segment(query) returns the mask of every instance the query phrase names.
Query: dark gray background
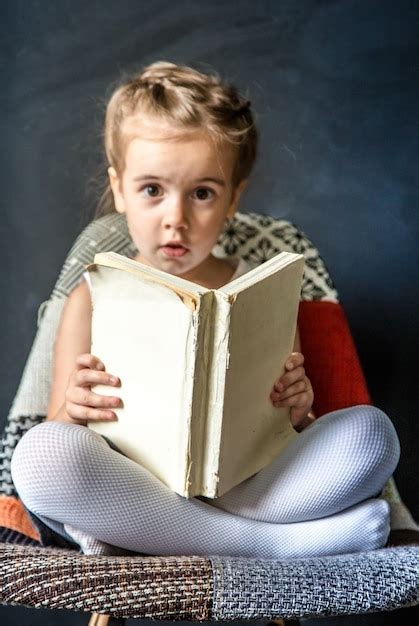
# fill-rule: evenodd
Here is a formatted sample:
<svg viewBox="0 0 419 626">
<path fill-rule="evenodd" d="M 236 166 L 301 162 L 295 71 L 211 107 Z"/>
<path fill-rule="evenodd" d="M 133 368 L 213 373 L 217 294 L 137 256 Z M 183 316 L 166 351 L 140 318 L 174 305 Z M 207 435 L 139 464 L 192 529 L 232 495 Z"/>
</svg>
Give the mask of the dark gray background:
<svg viewBox="0 0 419 626">
<path fill-rule="evenodd" d="M 374 400 L 394 421 L 401 441 L 402 457 L 395 476 L 401 493 L 415 516 L 419 517 L 417 481 L 418 415 L 417 359 L 419 298 L 417 265 L 418 207 L 418 37 L 419 3 L 406 1 L 307 0 L 215 2 L 112 0 L 4 1 L 0 3 L 0 57 L 1 69 L 0 124 L 2 143 L 0 158 L 1 188 L 1 331 L 1 419 L 4 423 L 35 333 L 37 308 L 49 295 L 66 254 L 75 237 L 93 214 L 97 186 L 93 181 L 103 172 L 101 136 L 104 103 L 121 73 L 161 59 L 215 69 L 238 85 L 251 100 L 257 112 L 262 141 L 260 157 L 241 209 L 264 212 L 294 221 L 316 243 L 330 270 L 347 313 Z M 29 623 L 61 623 L 61 614 L 28 612 L 21 616 Z M 6 624 L 18 623 L 19 609 L 3 609 Z M 87 623 L 83 616 L 74 614 L 67 623 Z M 413 612 L 403 611 L 404 624 Z M 346 619 L 342 623 L 362 623 Z"/>
</svg>

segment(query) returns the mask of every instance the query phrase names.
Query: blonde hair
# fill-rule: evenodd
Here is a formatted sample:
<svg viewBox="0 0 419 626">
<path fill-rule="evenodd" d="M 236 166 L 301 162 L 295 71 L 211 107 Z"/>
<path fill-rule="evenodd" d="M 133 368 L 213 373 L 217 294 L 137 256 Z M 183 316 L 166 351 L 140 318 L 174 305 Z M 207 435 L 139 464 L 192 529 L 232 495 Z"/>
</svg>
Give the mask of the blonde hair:
<svg viewBox="0 0 419 626">
<path fill-rule="evenodd" d="M 248 99 L 240 95 L 238 91 L 233 85 L 222 80 L 217 73 L 204 74 L 190 67 L 163 61 L 159 61 L 146 66 L 137 74 L 128 78 L 114 90 L 106 108 L 104 135 L 104 146 L 108 164 L 113 167 L 120 177 L 125 167 L 125 154 L 128 143 L 135 135 L 135 122 L 143 115 L 160 119 L 180 131 L 185 131 L 204 128 L 217 143 L 227 141 L 235 146 L 237 155 L 233 173 L 233 188 L 249 176 L 257 156 L 258 134 Z M 100 199 L 96 211 L 97 216 L 115 211 L 111 189 L 108 181 L 107 186 Z"/>
</svg>

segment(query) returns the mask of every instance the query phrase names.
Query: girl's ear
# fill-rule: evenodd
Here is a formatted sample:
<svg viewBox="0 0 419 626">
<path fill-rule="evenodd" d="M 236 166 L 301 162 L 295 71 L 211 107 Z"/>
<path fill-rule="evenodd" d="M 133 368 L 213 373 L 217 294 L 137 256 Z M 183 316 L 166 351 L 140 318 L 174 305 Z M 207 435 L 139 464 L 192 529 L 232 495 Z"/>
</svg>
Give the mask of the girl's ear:
<svg viewBox="0 0 419 626">
<path fill-rule="evenodd" d="M 234 190 L 232 200 L 230 205 L 228 209 L 226 217 L 228 218 L 232 218 L 236 212 L 240 198 L 242 194 L 248 183 L 248 179 L 243 179 L 237 186 Z"/>
<path fill-rule="evenodd" d="M 114 167 L 110 166 L 107 171 L 109 176 L 110 185 L 113 193 L 115 207 L 117 212 L 121 213 L 125 213 L 125 203 L 121 189 L 121 182 L 119 177 Z"/>
</svg>

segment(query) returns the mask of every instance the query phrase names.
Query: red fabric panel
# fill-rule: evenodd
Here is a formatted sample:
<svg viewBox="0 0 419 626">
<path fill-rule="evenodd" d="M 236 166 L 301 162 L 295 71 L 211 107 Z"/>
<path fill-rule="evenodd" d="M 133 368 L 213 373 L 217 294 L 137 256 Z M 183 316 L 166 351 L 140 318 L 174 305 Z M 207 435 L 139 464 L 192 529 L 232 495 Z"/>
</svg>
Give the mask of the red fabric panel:
<svg viewBox="0 0 419 626">
<path fill-rule="evenodd" d="M 322 301 L 300 301 L 298 322 L 301 340 L 302 352 L 305 357 L 305 369 L 312 383 L 314 392 L 314 412 L 318 417 L 330 411 L 359 404 L 371 404 L 371 400 L 356 349 L 343 308 L 340 304 Z"/>
</svg>

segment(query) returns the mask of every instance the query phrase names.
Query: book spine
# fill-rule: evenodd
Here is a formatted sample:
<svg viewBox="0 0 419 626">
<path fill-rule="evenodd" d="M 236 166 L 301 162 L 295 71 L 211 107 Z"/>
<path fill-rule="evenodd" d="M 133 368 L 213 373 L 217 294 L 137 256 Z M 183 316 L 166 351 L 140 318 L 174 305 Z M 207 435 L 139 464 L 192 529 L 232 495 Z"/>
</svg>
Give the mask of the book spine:
<svg viewBox="0 0 419 626">
<path fill-rule="evenodd" d="M 204 453 L 206 445 L 206 434 L 208 414 L 208 375 L 212 353 L 213 318 L 215 300 L 213 291 L 209 291 L 201 296 L 199 303 L 199 309 L 194 319 L 197 326 L 195 330 L 196 341 L 195 352 L 195 363 L 191 415 L 189 430 L 189 454 L 187 474 L 185 484 L 185 494 L 189 497 L 202 494 Z"/>
<path fill-rule="evenodd" d="M 230 355 L 229 347 L 230 343 L 230 325 L 231 305 L 230 298 L 221 292 L 215 291 L 212 312 L 212 331 L 209 349 L 207 383 L 208 387 L 207 394 L 207 418 L 205 424 L 205 445 L 202 466 L 202 479 L 201 494 L 210 498 L 215 498 L 218 494 L 220 449 L 223 421 L 225 384 Z"/>
</svg>

